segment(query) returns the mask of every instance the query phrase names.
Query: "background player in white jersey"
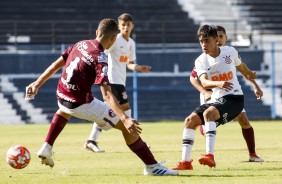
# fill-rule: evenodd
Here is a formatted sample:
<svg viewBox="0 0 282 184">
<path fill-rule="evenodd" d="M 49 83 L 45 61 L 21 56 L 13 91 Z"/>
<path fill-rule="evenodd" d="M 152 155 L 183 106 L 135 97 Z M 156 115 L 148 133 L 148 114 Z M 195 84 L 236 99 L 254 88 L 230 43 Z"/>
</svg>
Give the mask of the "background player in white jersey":
<svg viewBox="0 0 282 184">
<path fill-rule="evenodd" d="M 196 59 L 195 63 L 196 71 L 203 87 L 209 89 L 213 90 L 211 98 L 215 100 L 215 102 L 201 105 L 185 119 L 184 126 L 182 148 L 182 159 L 173 170 L 189 170 L 193 169 L 191 155 L 193 145 L 195 136 L 195 129 L 202 124 L 205 124 L 206 128 L 206 153 L 199 159 L 199 163 L 203 165 L 207 165 L 210 167 L 215 167 L 216 163 L 214 159 L 214 147 L 216 135 L 216 127 L 221 124 L 224 124 L 232 120 L 240 114 L 244 106 L 244 96 L 241 87 L 237 78 L 236 69 L 252 82 L 256 77 L 255 73 L 248 69 L 242 62 L 235 48 L 226 46 L 222 47 L 218 47 L 217 43 L 218 41 L 217 31 L 215 26 L 205 25 L 199 28 L 197 34 L 203 53 Z"/>
<path fill-rule="evenodd" d="M 240 125 L 242 130 L 242 134 L 246 142 L 248 148 L 249 154 L 249 161 L 252 162 L 263 162 L 264 160 L 257 156 L 255 148 L 255 141 L 254 130 L 249 121 L 245 110 L 243 108 L 243 110 L 236 118 L 238 121 Z M 190 76 L 190 81 L 193 86 L 199 91 L 201 95 L 200 99 L 201 105 L 205 103 L 209 100 L 210 100 L 212 92 L 210 89 L 206 89 L 202 87 L 202 86 L 198 80 L 198 77 L 196 72 L 194 68 Z M 221 26 L 216 26 L 218 38 L 218 46 L 224 46 L 227 40 L 226 30 Z M 263 92 L 255 81 L 252 82 L 254 91 L 255 94 L 258 94 L 259 99 L 263 94 Z M 204 135 L 204 126 L 200 125 L 199 129 L 200 129 L 201 134 Z"/>
<path fill-rule="evenodd" d="M 131 108 L 128 99 L 127 93 L 125 88 L 126 84 L 126 72 L 127 68 L 134 71 L 143 72 L 149 72 L 151 67 L 150 66 L 142 65 L 135 64 L 134 62 L 136 59 L 135 42 L 130 36 L 132 31 L 134 27 L 133 21 L 133 17 L 127 13 L 122 13 L 118 18 L 118 22 L 120 33 L 119 33 L 115 42 L 109 49 L 104 52 L 108 55 L 109 61 L 108 76 L 111 86 L 112 93 L 114 94 L 126 115 L 131 117 Z M 99 148 L 96 141 L 100 134 L 102 129 L 98 127 L 94 122 L 92 130 L 87 141 L 84 146 L 85 148 L 94 152 L 104 152 L 104 149 Z"/>
</svg>

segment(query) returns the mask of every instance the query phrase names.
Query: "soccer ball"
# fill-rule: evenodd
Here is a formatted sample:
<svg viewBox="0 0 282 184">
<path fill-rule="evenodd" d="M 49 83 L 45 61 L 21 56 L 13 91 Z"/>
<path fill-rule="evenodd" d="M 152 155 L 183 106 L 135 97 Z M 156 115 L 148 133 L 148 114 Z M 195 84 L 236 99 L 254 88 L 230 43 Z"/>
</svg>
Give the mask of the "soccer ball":
<svg viewBox="0 0 282 184">
<path fill-rule="evenodd" d="M 16 169 L 22 169 L 26 167 L 29 164 L 31 157 L 29 150 L 23 146 L 17 145 L 10 147 L 8 151 L 7 152 L 6 156 L 6 160 L 10 166 Z"/>
</svg>

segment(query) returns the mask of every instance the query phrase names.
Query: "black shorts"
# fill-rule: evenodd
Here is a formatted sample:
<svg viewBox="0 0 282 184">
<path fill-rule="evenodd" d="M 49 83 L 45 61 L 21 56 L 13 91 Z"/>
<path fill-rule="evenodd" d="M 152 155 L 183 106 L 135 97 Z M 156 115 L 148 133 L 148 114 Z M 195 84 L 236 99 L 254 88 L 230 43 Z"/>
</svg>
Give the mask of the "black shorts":
<svg viewBox="0 0 282 184">
<path fill-rule="evenodd" d="M 197 114 L 198 114 L 202 121 L 202 124 L 205 124 L 203 115 L 204 111 L 210 107 L 210 106 L 214 106 L 218 110 L 220 114 L 220 117 L 217 121 L 216 119 L 217 125 L 217 126 L 222 125 L 236 118 L 242 111 L 244 107 L 244 96 L 242 95 L 227 95 L 217 99 L 217 102 L 206 104 L 204 104 L 198 107 L 193 111 Z"/>
<path fill-rule="evenodd" d="M 124 85 L 116 84 L 111 84 L 110 87 L 111 85 L 111 90 L 114 95 L 118 101 L 120 105 L 128 103 L 128 98 L 125 87 Z"/>
</svg>

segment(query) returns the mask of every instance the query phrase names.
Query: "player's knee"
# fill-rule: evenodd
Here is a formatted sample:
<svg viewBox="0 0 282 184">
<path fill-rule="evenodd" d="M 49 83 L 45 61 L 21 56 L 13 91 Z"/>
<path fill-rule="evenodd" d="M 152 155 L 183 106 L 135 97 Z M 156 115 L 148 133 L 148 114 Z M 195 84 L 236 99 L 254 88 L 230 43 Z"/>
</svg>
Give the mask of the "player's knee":
<svg viewBox="0 0 282 184">
<path fill-rule="evenodd" d="M 220 118 L 220 115 L 217 109 L 213 107 L 214 108 L 208 108 L 208 109 L 204 111 L 203 116 L 206 122 L 207 121 L 214 121 Z"/>
<path fill-rule="evenodd" d="M 200 125 L 201 124 L 201 120 L 199 116 L 197 114 L 193 113 L 192 114 L 185 118 L 184 125 L 185 128 L 193 128 L 193 129 Z"/>
</svg>

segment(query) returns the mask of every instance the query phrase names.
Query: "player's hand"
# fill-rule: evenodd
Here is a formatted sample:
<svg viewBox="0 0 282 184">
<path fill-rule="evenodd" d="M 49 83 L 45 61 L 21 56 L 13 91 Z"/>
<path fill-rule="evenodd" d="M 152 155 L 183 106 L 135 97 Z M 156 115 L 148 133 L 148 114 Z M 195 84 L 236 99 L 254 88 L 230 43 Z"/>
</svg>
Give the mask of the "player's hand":
<svg viewBox="0 0 282 184">
<path fill-rule="evenodd" d="M 124 125 L 126 129 L 127 129 L 129 133 L 136 135 L 137 135 L 141 134 L 142 130 L 143 129 L 139 126 L 142 125 L 136 121 L 136 120 L 132 118 L 128 118 L 124 121 Z"/>
<path fill-rule="evenodd" d="M 263 91 L 258 87 L 255 87 L 254 90 L 254 92 L 257 98 L 257 100 L 261 100 L 263 95 Z"/>
<path fill-rule="evenodd" d="M 26 87 L 26 91 L 25 98 L 28 99 L 33 99 L 36 94 L 37 96 L 38 90 L 39 88 L 36 86 L 34 82 L 32 83 Z"/>
<path fill-rule="evenodd" d="M 230 92 L 233 88 L 233 84 L 229 82 L 225 81 L 221 81 L 219 84 L 219 85 L 216 86 L 228 92 L 229 90 Z"/>
<path fill-rule="evenodd" d="M 140 66 L 140 71 L 146 73 L 147 73 L 151 70 L 151 66 L 143 65 Z"/>
</svg>

